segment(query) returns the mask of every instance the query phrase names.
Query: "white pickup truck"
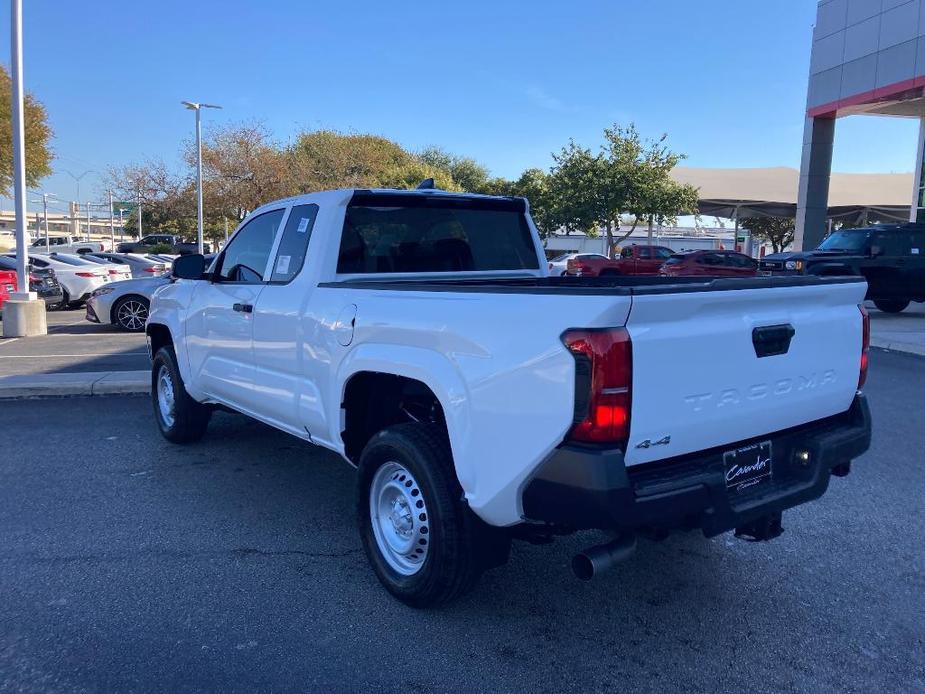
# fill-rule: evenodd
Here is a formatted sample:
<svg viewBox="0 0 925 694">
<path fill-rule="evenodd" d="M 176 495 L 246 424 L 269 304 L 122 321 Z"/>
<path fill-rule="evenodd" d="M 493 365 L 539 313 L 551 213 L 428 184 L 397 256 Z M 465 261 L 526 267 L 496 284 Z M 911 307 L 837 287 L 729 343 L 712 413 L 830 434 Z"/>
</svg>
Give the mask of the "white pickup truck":
<svg viewBox="0 0 925 694">
<path fill-rule="evenodd" d="M 102 241 L 83 241 L 74 237 L 66 235 L 60 235 L 56 236 L 49 236 L 47 242 L 44 236 L 35 239 L 29 246 L 30 252 L 43 253 L 47 252 L 70 253 L 82 253 L 103 252 L 109 250 L 109 243 Z"/>
<path fill-rule="evenodd" d="M 400 600 L 419 607 L 445 602 L 468 590 L 484 570 L 507 561 L 511 538 L 539 541 L 584 528 L 610 531 L 615 539 L 576 556 L 572 568 L 584 579 L 631 552 L 637 536 L 659 538 L 676 529 L 700 529 L 707 537 L 731 530 L 750 540 L 768 540 L 780 534 L 782 510 L 819 497 L 870 444 L 870 417 L 861 389 L 866 374 L 868 335 L 863 278 L 813 277 L 734 279 L 633 277 L 585 278 L 549 277 L 541 243 L 524 200 L 423 190 L 341 190 L 307 195 L 267 204 L 247 217 L 209 268 L 198 254 L 176 259 L 173 282 L 155 292 L 146 329 L 152 362 L 152 396 L 156 421 L 165 438 L 181 444 L 201 439 L 214 408 L 229 408 L 340 454 L 358 469 L 357 516 L 365 551 L 382 584 Z"/>
</svg>

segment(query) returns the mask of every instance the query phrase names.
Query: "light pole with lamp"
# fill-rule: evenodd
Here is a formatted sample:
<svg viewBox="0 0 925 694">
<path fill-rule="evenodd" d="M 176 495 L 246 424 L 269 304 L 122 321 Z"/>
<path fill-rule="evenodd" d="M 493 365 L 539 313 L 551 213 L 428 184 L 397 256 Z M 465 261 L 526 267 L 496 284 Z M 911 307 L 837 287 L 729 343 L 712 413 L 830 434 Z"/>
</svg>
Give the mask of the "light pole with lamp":
<svg viewBox="0 0 925 694">
<path fill-rule="evenodd" d="M 75 181 L 77 190 L 77 205 L 75 217 L 76 223 L 76 236 L 80 238 L 80 211 L 81 207 L 80 190 L 80 182 L 83 177 L 90 173 L 99 173 L 92 169 L 84 171 L 78 175 L 68 170 L 61 169 L 61 171 L 67 174 Z"/>
<path fill-rule="evenodd" d="M 184 101 L 181 103 L 188 109 L 195 111 L 196 144 L 197 190 L 197 252 L 203 255 L 203 201 L 202 168 L 201 127 L 201 108 L 207 108 L 220 109 L 223 107 L 216 105 Z"/>
<path fill-rule="evenodd" d="M 22 0 L 11 0 L 11 106 L 13 162 L 12 175 L 16 224 L 16 253 L 17 291 L 10 294 L 9 300 L 5 303 L 2 329 L 4 337 L 21 337 L 47 334 L 47 322 L 44 301 L 39 301 L 36 293 L 29 290 L 29 267 L 26 228 L 26 199 L 27 195 L 25 156 L 24 103 L 22 33 Z"/>
</svg>

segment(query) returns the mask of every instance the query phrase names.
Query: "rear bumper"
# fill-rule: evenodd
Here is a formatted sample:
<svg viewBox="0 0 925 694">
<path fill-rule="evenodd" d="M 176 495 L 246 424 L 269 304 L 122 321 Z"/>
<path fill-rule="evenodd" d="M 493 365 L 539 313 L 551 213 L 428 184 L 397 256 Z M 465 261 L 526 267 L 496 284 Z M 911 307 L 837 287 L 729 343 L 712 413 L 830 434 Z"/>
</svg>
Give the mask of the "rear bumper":
<svg viewBox="0 0 925 694">
<path fill-rule="evenodd" d="M 700 529 L 709 537 L 823 496 L 832 474 L 846 475 L 852 459 L 864 453 L 870 446 L 871 418 L 865 398 L 858 394 L 848 412 L 818 422 L 699 453 L 627 468 L 620 450 L 601 451 L 565 445 L 557 449 L 542 463 L 523 491 L 524 518 L 576 529 L 597 528 L 601 529 L 642 530 Z M 773 479 L 739 494 L 726 491 L 723 452 L 752 443 L 772 440 Z M 809 463 L 803 464 L 796 460 L 797 450 L 810 452 Z"/>
</svg>

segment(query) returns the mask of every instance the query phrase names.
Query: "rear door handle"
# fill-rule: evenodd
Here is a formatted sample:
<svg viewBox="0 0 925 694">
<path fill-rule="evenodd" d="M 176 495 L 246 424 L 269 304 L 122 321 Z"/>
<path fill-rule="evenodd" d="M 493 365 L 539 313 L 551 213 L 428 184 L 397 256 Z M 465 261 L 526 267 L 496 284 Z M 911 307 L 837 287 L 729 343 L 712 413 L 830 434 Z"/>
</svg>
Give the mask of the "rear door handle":
<svg viewBox="0 0 925 694">
<path fill-rule="evenodd" d="M 253 305 L 240 303 L 235 303 L 233 306 L 233 310 L 237 312 L 248 313 L 252 313 L 253 309 Z"/>
</svg>

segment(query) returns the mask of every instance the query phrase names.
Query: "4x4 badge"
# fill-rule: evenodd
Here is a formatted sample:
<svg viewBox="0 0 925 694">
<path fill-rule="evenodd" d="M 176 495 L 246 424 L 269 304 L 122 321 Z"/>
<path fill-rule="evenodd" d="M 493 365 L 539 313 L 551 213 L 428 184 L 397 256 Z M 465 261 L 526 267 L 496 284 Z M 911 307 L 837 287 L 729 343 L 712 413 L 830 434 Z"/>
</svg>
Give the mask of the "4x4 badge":
<svg viewBox="0 0 925 694">
<path fill-rule="evenodd" d="M 644 440 L 636 445 L 636 449 L 647 449 L 653 446 L 664 445 L 670 444 L 671 439 L 670 435 L 668 435 L 654 442 L 649 439 Z"/>
</svg>

